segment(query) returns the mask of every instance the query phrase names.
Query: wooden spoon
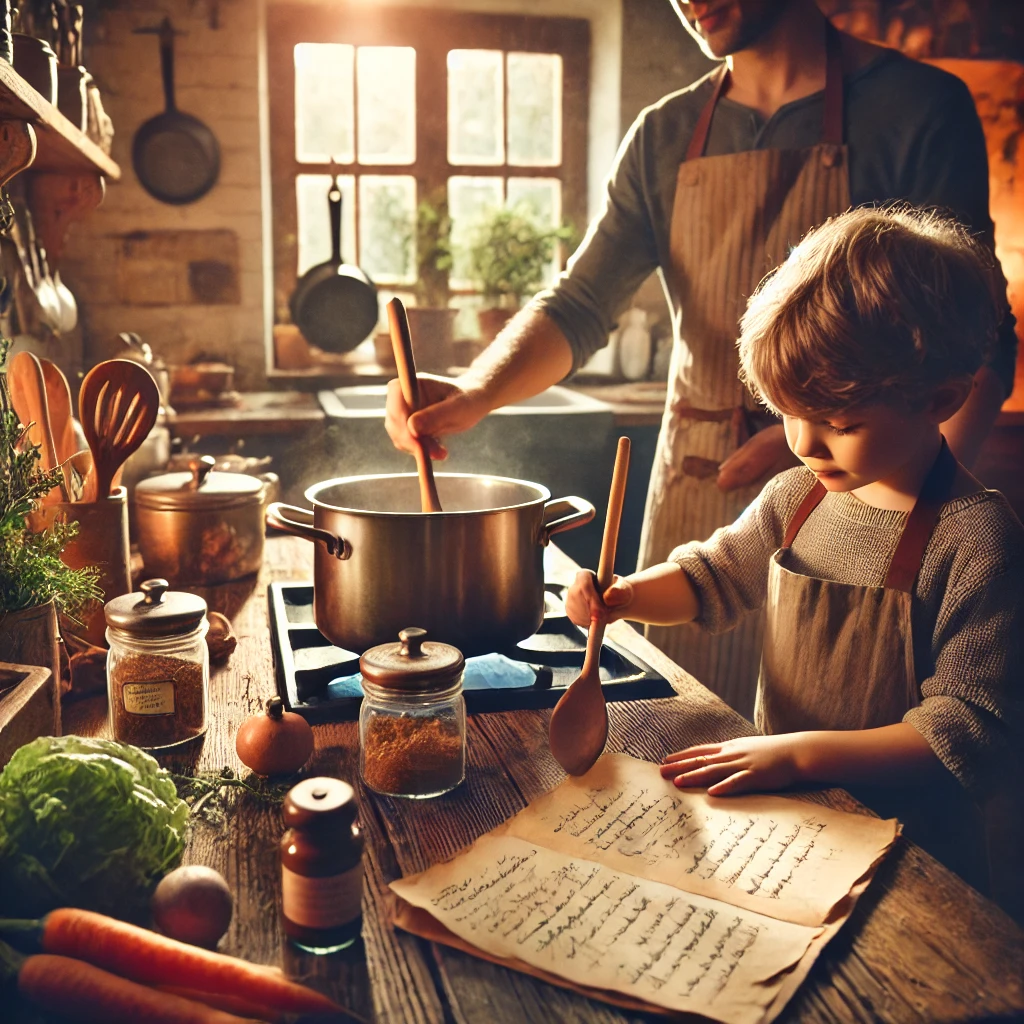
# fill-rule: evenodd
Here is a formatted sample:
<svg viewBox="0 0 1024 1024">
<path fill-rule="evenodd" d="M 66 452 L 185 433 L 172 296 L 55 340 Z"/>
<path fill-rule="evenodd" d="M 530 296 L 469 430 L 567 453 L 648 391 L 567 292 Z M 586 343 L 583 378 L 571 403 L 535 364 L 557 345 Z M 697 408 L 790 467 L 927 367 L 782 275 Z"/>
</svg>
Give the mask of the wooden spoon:
<svg viewBox="0 0 1024 1024">
<path fill-rule="evenodd" d="M 8 371 L 8 384 L 14 409 L 23 425 L 28 426 L 29 440 L 33 443 L 41 446 L 43 468 L 48 471 L 59 467 L 51 427 L 43 369 L 37 356 L 23 350 L 11 358 Z M 66 483 L 62 478 L 60 485 L 44 497 L 44 504 L 56 500 L 69 500 Z"/>
<path fill-rule="evenodd" d="M 70 468 L 69 463 L 78 446 L 76 441 L 72 419 L 73 415 L 70 388 L 66 377 L 57 365 L 48 359 L 39 358 L 44 380 L 51 431 L 57 462 L 62 468 L 66 488 L 70 495 L 71 489 Z"/>
<path fill-rule="evenodd" d="M 115 475 L 124 462 L 145 440 L 156 421 L 159 408 L 159 391 L 151 374 L 139 364 L 131 360 L 113 359 L 97 364 L 83 379 L 79 397 L 79 417 L 93 457 L 93 470 L 86 482 L 84 501 L 103 500 L 109 496 Z"/>
<path fill-rule="evenodd" d="M 406 312 L 401 300 L 395 297 L 387 305 L 387 309 L 393 349 L 404 400 L 413 413 L 421 408 L 419 390 L 412 347 L 411 335 Z M 415 455 L 419 477 L 421 507 L 423 512 L 442 512 L 434 479 L 432 461 L 425 451 L 422 442 L 417 442 Z"/>
<path fill-rule="evenodd" d="M 607 739 L 608 727 L 607 709 L 600 679 L 600 654 L 605 628 L 604 622 L 594 619 L 590 626 L 584 663 L 580 674 L 570 685 L 552 712 L 549 728 L 549 745 L 555 758 L 569 775 L 582 775 L 594 764 L 603 751 Z M 628 437 L 619 437 L 596 583 L 598 593 L 602 595 L 611 584 L 629 465 L 630 441 Z"/>
</svg>

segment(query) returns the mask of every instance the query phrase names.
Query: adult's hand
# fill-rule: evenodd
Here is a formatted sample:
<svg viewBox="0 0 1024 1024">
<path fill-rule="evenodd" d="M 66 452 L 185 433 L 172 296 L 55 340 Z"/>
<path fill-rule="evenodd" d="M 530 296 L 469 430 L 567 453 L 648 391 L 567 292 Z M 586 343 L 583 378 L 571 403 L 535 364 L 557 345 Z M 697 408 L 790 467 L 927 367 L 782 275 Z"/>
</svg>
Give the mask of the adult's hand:
<svg viewBox="0 0 1024 1024">
<path fill-rule="evenodd" d="M 752 436 L 720 465 L 717 481 L 718 488 L 723 491 L 730 491 L 755 482 L 769 473 L 773 475 L 799 464 L 799 460 L 793 454 L 786 441 L 783 425 L 773 425 L 762 430 Z"/>
<path fill-rule="evenodd" d="M 402 451 L 413 452 L 418 441 L 422 442 L 429 457 L 436 460 L 446 459 L 448 451 L 439 439 L 445 435 L 465 431 L 480 421 L 490 411 L 480 391 L 455 379 L 421 373 L 417 374 L 422 408 L 412 416 L 404 399 L 399 380 L 390 380 L 387 389 L 385 427 L 395 447 Z"/>
</svg>

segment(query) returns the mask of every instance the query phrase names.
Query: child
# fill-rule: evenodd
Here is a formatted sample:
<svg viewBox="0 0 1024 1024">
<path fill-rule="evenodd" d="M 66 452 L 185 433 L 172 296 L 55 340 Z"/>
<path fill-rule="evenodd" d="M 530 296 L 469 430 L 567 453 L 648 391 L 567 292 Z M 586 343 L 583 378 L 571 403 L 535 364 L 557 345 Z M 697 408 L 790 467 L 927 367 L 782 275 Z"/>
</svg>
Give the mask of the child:
<svg viewBox="0 0 1024 1024">
<path fill-rule="evenodd" d="M 590 572 L 577 575 L 566 604 L 572 621 L 586 626 L 594 615 L 659 624 L 693 622 L 712 632 L 728 630 L 753 608 L 767 607 L 755 718 L 761 735 L 684 749 L 665 758 L 661 773 L 681 787 L 706 787 L 714 797 L 812 783 L 844 785 L 885 816 L 899 816 L 907 834 L 979 887 L 987 888 L 984 828 L 977 809 L 1011 776 L 1017 785 L 1024 648 L 1024 529 L 1000 493 L 986 490 L 952 457 L 939 429 L 966 401 L 994 328 L 995 312 L 984 252 L 952 221 L 907 209 L 857 209 L 814 229 L 753 295 L 741 325 L 740 358 L 744 380 L 767 406 L 782 416 L 789 446 L 804 465 L 776 476 L 738 520 L 706 540 L 681 546 L 662 564 L 614 581 L 601 600 Z"/>
</svg>

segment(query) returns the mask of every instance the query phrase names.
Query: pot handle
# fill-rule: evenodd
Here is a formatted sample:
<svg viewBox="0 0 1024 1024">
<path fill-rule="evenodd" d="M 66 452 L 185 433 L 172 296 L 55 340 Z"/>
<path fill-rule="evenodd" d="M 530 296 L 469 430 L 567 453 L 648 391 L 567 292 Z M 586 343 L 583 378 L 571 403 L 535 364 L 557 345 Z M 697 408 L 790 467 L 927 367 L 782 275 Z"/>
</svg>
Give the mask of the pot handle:
<svg viewBox="0 0 1024 1024">
<path fill-rule="evenodd" d="M 341 560 L 349 558 L 352 552 L 350 544 L 345 540 L 310 524 L 295 521 L 287 516 L 286 511 L 312 520 L 313 515 L 311 511 L 280 502 L 273 502 L 266 508 L 265 517 L 267 525 L 283 532 L 315 542 L 323 541 L 329 553 Z"/>
<path fill-rule="evenodd" d="M 571 496 L 563 498 L 550 500 L 545 504 L 543 521 L 539 541 L 542 546 L 546 546 L 553 535 L 586 524 L 594 518 L 596 509 L 593 504 L 585 499 L 577 496 Z"/>
</svg>

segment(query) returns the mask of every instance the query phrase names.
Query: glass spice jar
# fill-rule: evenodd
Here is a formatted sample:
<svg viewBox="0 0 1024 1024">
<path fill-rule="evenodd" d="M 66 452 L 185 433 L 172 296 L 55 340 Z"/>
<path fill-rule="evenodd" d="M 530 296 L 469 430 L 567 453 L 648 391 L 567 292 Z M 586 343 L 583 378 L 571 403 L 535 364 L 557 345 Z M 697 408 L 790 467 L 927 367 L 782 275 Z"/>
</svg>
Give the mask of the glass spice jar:
<svg viewBox="0 0 1024 1024">
<path fill-rule="evenodd" d="M 168 590 L 169 584 L 165 579 L 151 579 L 141 583 L 141 591 L 111 599 L 104 607 L 106 622 L 109 723 L 113 738 L 147 749 L 164 748 L 188 741 L 206 731 L 209 681 L 209 657 L 205 638 L 208 627 L 206 602 L 196 595 Z"/>
<path fill-rule="evenodd" d="M 352 945 L 361 933 L 361 905 L 363 889 L 362 861 L 363 839 L 355 822 L 356 808 L 353 788 L 343 781 L 328 777 L 314 777 L 297 784 L 287 794 L 284 804 L 284 821 L 289 826 L 280 843 L 282 879 L 282 911 L 284 931 L 292 943 L 304 950 L 316 954 L 334 953 Z"/>
<path fill-rule="evenodd" d="M 461 651 L 450 645 L 426 640 L 426 630 L 412 626 L 399 634 L 400 643 L 385 644 L 367 650 L 359 660 L 364 696 L 360 712 L 360 773 L 365 784 L 379 794 L 423 799 L 437 796 L 456 788 L 465 777 L 466 715 L 462 687 L 465 662 Z"/>
</svg>

